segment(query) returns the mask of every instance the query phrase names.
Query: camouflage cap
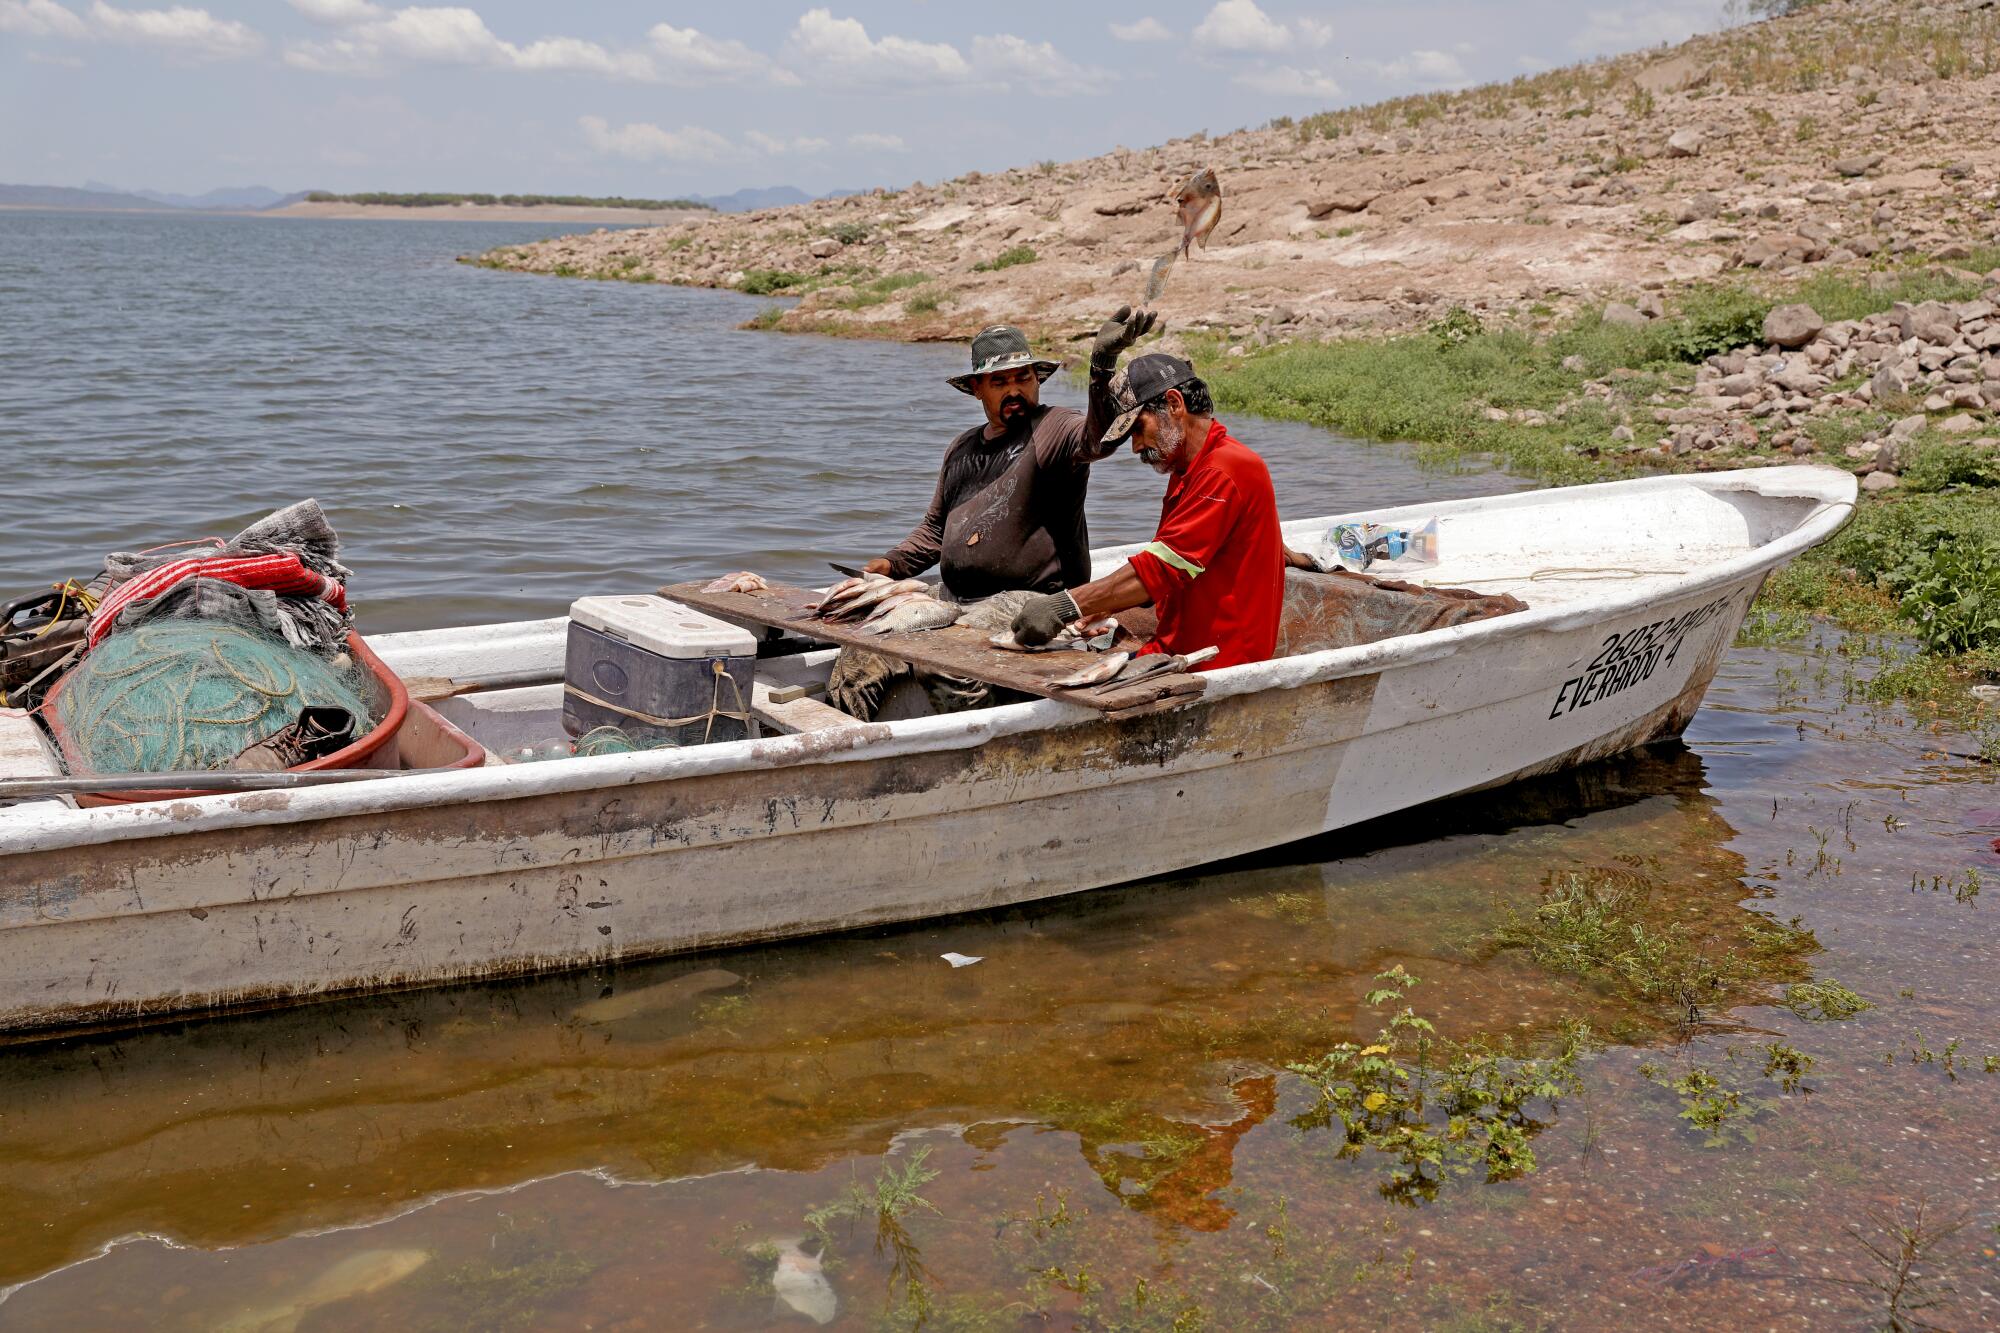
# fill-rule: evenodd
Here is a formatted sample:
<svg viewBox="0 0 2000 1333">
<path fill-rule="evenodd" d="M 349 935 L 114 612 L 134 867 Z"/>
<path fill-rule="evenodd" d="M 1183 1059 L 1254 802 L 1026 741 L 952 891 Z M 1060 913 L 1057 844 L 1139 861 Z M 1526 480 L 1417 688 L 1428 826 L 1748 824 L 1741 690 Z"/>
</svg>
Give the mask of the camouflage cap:
<svg viewBox="0 0 2000 1333">
<path fill-rule="evenodd" d="M 1040 381 L 1045 381 L 1063 367 L 1063 362 L 1034 357 L 1025 335 L 1015 327 L 997 324 L 980 331 L 971 342 L 972 369 L 965 374 L 949 377 L 947 382 L 964 393 L 972 393 L 974 379 L 980 375 L 1032 365 Z"/>
<path fill-rule="evenodd" d="M 1119 414 L 1101 438 L 1103 443 L 1119 443 L 1131 434 L 1140 411 L 1167 392 L 1195 378 L 1194 368 L 1188 361 L 1167 353 L 1150 353 L 1135 358 L 1113 375 L 1108 387 L 1113 403 Z"/>
</svg>

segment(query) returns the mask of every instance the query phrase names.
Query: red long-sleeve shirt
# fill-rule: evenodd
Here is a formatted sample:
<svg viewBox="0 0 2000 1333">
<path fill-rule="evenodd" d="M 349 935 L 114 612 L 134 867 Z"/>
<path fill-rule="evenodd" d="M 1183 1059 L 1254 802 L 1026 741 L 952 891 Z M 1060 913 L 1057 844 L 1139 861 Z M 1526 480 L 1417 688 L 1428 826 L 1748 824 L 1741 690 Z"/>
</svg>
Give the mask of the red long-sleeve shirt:
<svg viewBox="0 0 2000 1333">
<path fill-rule="evenodd" d="M 1273 485 L 1265 462 L 1215 421 L 1191 465 L 1168 484 L 1156 538 L 1129 561 L 1150 595 L 1158 618 L 1158 636 L 1141 651 L 1184 654 L 1212 645 L 1220 650 L 1205 666 L 1220 667 L 1270 659 L 1275 650 L 1282 607 L 1285 560 Z"/>
</svg>

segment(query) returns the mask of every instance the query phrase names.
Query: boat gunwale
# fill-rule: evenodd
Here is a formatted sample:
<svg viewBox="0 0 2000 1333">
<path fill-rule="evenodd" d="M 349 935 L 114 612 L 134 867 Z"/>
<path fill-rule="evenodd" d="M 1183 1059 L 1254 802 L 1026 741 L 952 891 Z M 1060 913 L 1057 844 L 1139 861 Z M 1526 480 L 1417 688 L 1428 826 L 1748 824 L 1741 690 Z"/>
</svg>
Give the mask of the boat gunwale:
<svg viewBox="0 0 2000 1333">
<path fill-rule="evenodd" d="M 0 810 L 0 858 L 77 847 L 268 824 L 303 824 L 319 820 L 677 782 L 742 771 L 783 769 L 800 765 L 880 760 L 978 747 L 995 738 L 1100 721 L 1102 715 L 1082 705 L 1041 699 L 970 712 L 693 747 L 569 759 L 559 764 L 479 768 L 441 775 L 411 775 L 297 791 L 218 795 L 83 811 L 55 805 Z M 1762 544 L 1670 580 L 1567 606 L 1533 609 L 1442 629 L 1205 672 L 1209 685 L 1196 706 L 1247 694 L 1286 690 L 1436 661 L 1463 651 L 1538 633 L 1562 633 L 1587 622 L 1616 620 L 1644 606 L 1692 597 L 1775 567 L 1832 535 L 1853 512 L 1857 484 L 1851 474 L 1830 467 L 1794 465 L 1691 476 L 1675 474 L 1560 489 L 1579 496 L 1686 488 L 1714 492 L 1733 490 L 1819 503 L 1787 531 Z M 1303 520 L 1289 526 L 1372 519 L 1413 512 L 1435 513 L 1524 506 L 1557 492 L 1544 490 Z M 1137 547 L 1111 547 L 1092 554 L 1107 557 Z"/>
</svg>

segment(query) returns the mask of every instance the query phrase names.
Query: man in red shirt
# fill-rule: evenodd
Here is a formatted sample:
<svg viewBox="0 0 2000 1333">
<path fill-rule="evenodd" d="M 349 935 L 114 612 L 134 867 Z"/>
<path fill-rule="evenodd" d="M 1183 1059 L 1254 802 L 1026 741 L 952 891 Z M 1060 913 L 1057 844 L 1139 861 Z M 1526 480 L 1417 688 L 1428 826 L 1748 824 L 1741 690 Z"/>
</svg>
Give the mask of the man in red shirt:
<svg viewBox="0 0 2000 1333">
<path fill-rule="evenodd" d="M 1032 646 L 1048 642 L 1071 621 L 1101 617 L 1150 602 L 1158 615 L 1158 635 L 1140 651 L 1186 654 L 1211 645 L 1220 651 L 1207 665 L 1217 667 L 1267 660 L 1276 647 L 1288 553 L 1280 532 L 1273 486 L 1265 463 L 1214 419 L 1210 392 L 1187 361 L 1161 352 L 1138 357 L 1114 377 L 1110 389 L 1120 413 L 1103 438 L 1109 444 L 1129 437 L 1135 454 L 1169 479 L 1156 538 L 1111 576 L 1028 601 L 1012 625 L 1016 641 Z"/>
</svg>

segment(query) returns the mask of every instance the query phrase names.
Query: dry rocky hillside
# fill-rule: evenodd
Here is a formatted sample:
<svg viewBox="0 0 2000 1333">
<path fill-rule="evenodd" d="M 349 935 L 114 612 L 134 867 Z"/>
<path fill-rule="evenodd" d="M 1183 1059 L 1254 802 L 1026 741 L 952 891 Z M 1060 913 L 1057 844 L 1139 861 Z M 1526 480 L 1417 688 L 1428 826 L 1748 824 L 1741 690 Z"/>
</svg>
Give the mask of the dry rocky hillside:
<svg viewBox="0 0 2000 1333">
<path fill-rule="evenodd" d="M 1158 306 L 1171 324 L 1250 345 L 1428 323 L 1456 306 L 1501 319 L 1617 300 L 1613 318 L 1649 319 L 1663 290 L 1745 269 L 1780 275 L 1917 255 L 1948 263 L 1994 241 L 2000 171 L 2000 13 L 1989 0 L 1822 0 L 1795 13 L 1656 50 L 1452 94 L 1431 95 L 1243 131 L 843 199 L 631 231 L 602 231 L 492 252 L 478 263 L 562 275 L 722 287 L 802 297 L 771 326 L 922 340 L 960 338 L 1003 318 L 1055 339 L 1082 334 L 1119 303 L 1139 299 L 1151 261 L 1177 239 L 1171 190 L 1201 164 L 1220 173 L 1225 211 L 1208 247 L 1177 267 Z M 1960 352 L 1942 370 L 1963 376 Z"/>
</svg>

